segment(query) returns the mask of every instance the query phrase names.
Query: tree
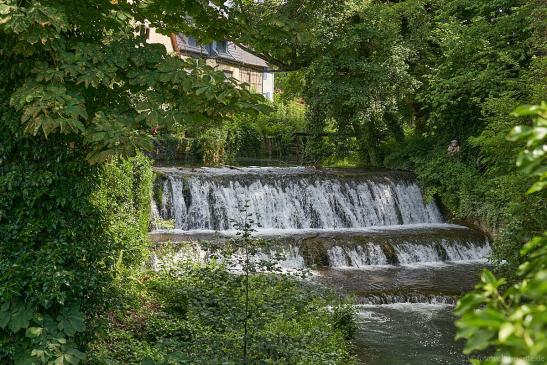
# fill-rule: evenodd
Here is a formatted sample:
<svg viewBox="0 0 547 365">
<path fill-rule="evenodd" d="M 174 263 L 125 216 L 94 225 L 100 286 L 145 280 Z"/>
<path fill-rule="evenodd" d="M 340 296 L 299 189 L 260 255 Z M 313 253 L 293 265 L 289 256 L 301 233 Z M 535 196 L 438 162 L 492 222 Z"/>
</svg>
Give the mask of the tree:
<svg viewBox="0 0 547 365">
<path fill-rule="evenodd" d="M 216 125 L 237 111 L 262 111 L 259 98 L 227 81 L 221 72 L 216 72 L 199 61 L 188 61 L 168 56 L 162 46 L 146 43 L 143 37 L 135 35 L 136 22 L 147 17 L 146 7 L 120 2 L 99 1 L 91 5 L 84 1 L 25 2 L 21 6 L 16 0 L 1 3 L 2 76 L 6 83 L 4 94 L 12 107 L 19 113 L 20 125 L 25 132 L 34 135 L 41 134 L 46 137 L 53 133 L 81 136 L 83 145 L 89 149 L 89 159 L 95 162 L 117 153 L 128 154 L 141 147 L 150 147 L 152 140 L 149 131 L 153 128 L 171 128 L 182 125 L 200 129 Z"/>
<path fill-rule="evenodd" d="M 337 139 L 338 144 L 345 145 L 352 139 L 356 140 L 357 148 L 362 163 L 368 165 L 380 165 L 382 161 L 380 145 L 391 138 L 402 139 L 403 135 L 401 116 L 401 106 L 418 85 L 417 81 L 409 72 L 408 60 L 412 51 L 403 44 L 399 33 L 400 28 L 393 9 L 382 4 L 361 3 L 349 6 L 337 16 L 337 33 L 331 37 L 328 49 L 321 55 L 314 59 L 306 72 L 306 88 L 304 94 L 312 115 L 323 114 L 316 124 L 311 118 L 309 128 L 317 134 L 326 132 L 325 120 L 329 121 Z M 347 154 L 348 148 L 342 148 Z"/>
<path fill-rule="evenodd" d="M 227 39 L 233 41 L 252 53 L 264 58 L 282 71 L 294 71 L 307 67 L 319 51 L 328 49 L 329 39 L 321 38 L 326 32 L 333 34 L 337 31 L 331 21 L 344 6 L 346 1 L 312 0 L 267 0 L 263 1 L 243 0 L 203 2 L 197 1 L 186 1 L 187 6 L 180 6 L 180 2 L 169 0 L 151 0 L 142 2 L 142 7 L 146 12 L 146 18 L 154 25 L 161 25 L 167 34 L 182 31 L 196 36 L 203 41 L 209 41 L 215 39 Z M 188 19 L 189 15 L 193 21 L 181 23 L 180 19 Z"/>
<path fill-rule="evenodd" d="M 261 97 L 239 87 L 201 61 L 187 61 L 167 55 L 162 46 L 146 43 L 144 37 L 135 33 L 138 23 L 153 15 L 144 2 L 51 0 L 37 1 L 1 0 L 0 6 L 0 237 L 0 363 L 34 363 L 77 364 L 83 357 L 78 339 L 85 329 L 85 317 L 108 305 L 112 285 L 121 267 L 140 266 L 144 258 L 151 177 L 150 165 L 140 157 L 131 161 L 117 157 L 133 155 L 141 149 L 151 147 L 154 133 L 159 129 L 192 128 L 197 133 L 219 125 L 237 112 L 255 113 L 265 108 Z M 198 2 L 187 1 L 184 8 L 190 13 Z"/>
</svg>

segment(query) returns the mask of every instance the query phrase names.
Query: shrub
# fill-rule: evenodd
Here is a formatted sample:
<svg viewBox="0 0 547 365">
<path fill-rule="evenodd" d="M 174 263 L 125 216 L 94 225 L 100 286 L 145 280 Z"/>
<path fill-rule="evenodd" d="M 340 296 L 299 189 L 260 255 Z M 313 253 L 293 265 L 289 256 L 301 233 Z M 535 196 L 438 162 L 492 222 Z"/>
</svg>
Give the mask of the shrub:
<svg viewBox="0 0 547 365">
<path fill-rule="evenodd" d="M 101 330 L 90 346 L 88 363 L 93 365 L 120 364 L 245 364 L 242 344 L 244 333 L 244 277 L 230 272 L 214 262 L 206 266 L 196 264 L 184 263 L 172 271 L 156 273 L 145 273 L 140 277 L 144 285 L 139 295 L 142 299 L 141 304 L 134 307 L 116 311 L 102 319 Z M 267 274 L 258 274 L 251 277 L 253 289 L 250 293 L 251 313 L 250 319 L 247 364 L 349 364 L 353 362 L 346 338 L 351 335 L 354 324 L 352 308 L 334 304 L 333 310 L 329 310 L 330 297 L 291 277 Z"/>
<path fill-rule="evenodd" d="M 141 155 L 130 159 L 117 159 L 99 166 L 90 166 L 85 159 L 85 150 L 78 140 L 61 135 L 53 135 L 48 138 L 20 136 L 11 129 L 8 123 L 0 123 L 0 218 L 0 364 L 34 360 L 40 363 L 56 360 L 60 364 L 76 364 L 84 356 L 78 351 L 77 336 L 84 331 L 85 314 L 90 315 L 97 310 L 108 305 L 113 282 L 120 267 L 140 265 L 146 252 L 150 191 L 152 175 L 149 161 Z"/>
<path fill-rule="evenodd" d="M 520 249 L 523 262 L 518 269 L 513 285 L 508 287 L 506 278 L 497 279 L 488 269 L 482 273 L 481 281 L 472 292 L 468 293 L 457 303 L 456 314 L 460 317 L 456 323 L 458 329 L 457 338 L 464 338 L 466 342 L 464 352 L 469 354 L 488 349 L 496 350 L 494 356 L 489 357 L 483 362 L 479 359 L 472 360 L 473 364 L 484 364 L 488 365 L 505 364 L 520 365 L 545 363 L 547 356 L 547 278 L 547 232 L 533 238 Z M 543 103 L 539 106 L 524 106 L 517 109 L 514 114 L 521 116 L 535 116 L 534 126 L 518 126 L 514 128 L 510 139 L 514 141 L 521 140 L 526 141 L 526 148 L 519 155 L 517 164 L 525 173 L 535 177 L 535 181 L 526 194 L 542 194 L 546 177 L 547 105 Z"/>
</svg>

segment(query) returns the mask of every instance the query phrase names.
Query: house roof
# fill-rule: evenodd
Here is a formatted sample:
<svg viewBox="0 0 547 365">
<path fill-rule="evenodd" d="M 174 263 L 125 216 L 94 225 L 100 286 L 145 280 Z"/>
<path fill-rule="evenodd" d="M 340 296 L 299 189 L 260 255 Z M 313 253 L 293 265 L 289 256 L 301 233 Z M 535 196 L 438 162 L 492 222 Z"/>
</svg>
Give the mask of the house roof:
<svg viewBox="0 0 547 365">
<path fill-rule="evenodd" d="M 177 50 L 181 52 L 190 53 L 208 58 L 219 58 L 225 61 L 253 67 L 269 68 L 268 62 L 246 51 L 239 46 L 232 42 L 228 41 L 225 53 L 216 49 L 212 44 L 192 46 L 189 41 L 189 37 L 183 34 L 179 33 L 176 37 Z"/>
</svg>

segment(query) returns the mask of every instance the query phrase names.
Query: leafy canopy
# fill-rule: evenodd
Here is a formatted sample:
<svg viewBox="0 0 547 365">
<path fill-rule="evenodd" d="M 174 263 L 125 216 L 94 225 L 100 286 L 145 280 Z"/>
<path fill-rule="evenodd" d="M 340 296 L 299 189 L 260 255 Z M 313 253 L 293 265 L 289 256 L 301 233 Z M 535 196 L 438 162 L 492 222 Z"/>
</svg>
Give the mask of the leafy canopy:
<svg viewBox="0 0 547 365">
<path fill-rule="evenodd" d="M 241 88 L 201 61 L 187 61 L 167 55 L 163 46 L 148 43 L 134 31 L 139 22 L 155 16 L 146 2 L 98 1 L 27 1 L 3 0 L 0 4 L 1 77 L 10 81 L 2 93 L 19 115 L 21 129 L 32 135 L 42 134 L 47 137 L 53 133 L 71 134 L 81 136 L 85 147 L 89 149 L 88 159 L 93 162 L 101 161 L 114 154 L 128 154 L 139 148 L 151 148 L 152 140 L 149 132 L 151 128 L 173 128 L 182 126 L 203 129 L 216 125 L 237 112 L 257 112 L 265 109 L 259 96 Z M 191 14 L 193 1 L 180 8 Z M 172 22 L 183 23 L 185 19 L 179 18 Z"/>
<path fill-rule="evenodd" d="M 456 323 L 458 328 L 457 337 L 466 339 L 465 352 L 471 353 L 495 347 L 495 355 L 487 359 L 484 364 L 513 364 L 523 365 L 543 362 L 547 356 L 547 233 L 540 236 L 536 236 L 521 248 L 520 253 L 524 260 L 518 271 L 518 281 L 505 290 L 506 278 L 497 279 L 489 270 L 485 270 L 481 277 L 481 282 L 474 291 L 464 296 L 458 303 L 456 313 L 460 318 Z M 526 149 L 520 153 L 517 163 L 526 173 L 538 176 L 539 180 L 527 192 L 540 194 L 544 187 L 546 163 L 547 135 L 545 128 L 547 109 L 546 103 L 536 106 L 523 106 L 516 109 L 514 114 L 518 116 L 535 116 L 534 126 L 516 126 L 510 136 L 511 141 L 526 140 Z M 480 360 L 474 360 L 473 364 L 480 364 Z"/>
</svg>

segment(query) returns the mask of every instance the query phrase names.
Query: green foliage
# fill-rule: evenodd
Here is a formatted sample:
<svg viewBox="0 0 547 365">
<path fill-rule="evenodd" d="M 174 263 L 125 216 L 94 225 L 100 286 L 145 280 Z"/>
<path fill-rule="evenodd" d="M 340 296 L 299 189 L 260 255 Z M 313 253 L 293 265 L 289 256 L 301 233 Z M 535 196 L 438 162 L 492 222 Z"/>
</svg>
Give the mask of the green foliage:
<svg viewBox="0 0 547 365">
<path fill-rule="evenodd" d="M 211 128 L 200 134 L 194 134 L 190 129 L 187 133 L 171 134 L 161 134 L 158 139 L 160 148 L 159 158 L 171 161 L 178 157 L 189 163 L 202 163 L 206 165 L 216 166 L 226 164 L 237 164 L 246 158 L 270 158 L 294 159 L 291 148 L 295 142 L 295 133 L 304 132 L 306 128 L 305 117 L 305 107 L 302 103 L 295 100 L 277 101 L 272 104 L 270 112 L 256 115 L 240 114 L 236 115 L 233 120 L 225 121 L 219 128 Z"/>
<path fill-rule="evenodd" d="M 297 100 L 286 100 L 282 98 L 276 100 L 273 105 L 273 111 L 267 114 L 261 114 L 254 118 L 246 117 L 240 118 L 239 123 L 240 134 L 238 156 L 240 158 L 246 157 L 265 158 L 277 158 L 285 161 L 294 160 L 299 157 L 295 155 L 294 146 L 299 143 L 297 135 L 299 133 L 305 132 L 306 128 L 305 115 L 306 106 Z"/>
<path fill-rule="evenodd" d="M 517 166 L 521 168 L 526 174 L 537 177 L 538 181 L 526 192 L 529 194 L 539 192 L 547 187 L 547 161 L 545 142 L 547 139 L 547 106 L 544 101 L 540 106 L 521 106 L 514 111 L 514 116 L 537 116 L 533 126 L 518 126 L 513 129 L 510 136 L 510 140 L 515 141 L 526 141 L 526 149 L 520 153 L 517 160 Z"/>
<path fill-rule="evenodd" d="M 6 79 L 4 95 L 18 114 L 22 129 L 32 135 L 42 134 L 46 137 L 54 133 L 81 135 L 88 150 L 87 158 L 92 162 L 99 162 L 117 154 L 132 154 L 138 148 L 152 149 L 151 128 L 175 129 L 181 126 L 202 130 L 218 125 L 236 112 L 257 112 L 265 109 L 260 97 L 238 87 L 221 72 L 206 66 L 204 61 L 184 60 L 166 55 L 165 49 L 159 45 L 149 44 L 134 34 L 135 22 L 146 19 L 147 12 L 138 4 L 123 2 L 98 2 L 96 7 L 89 7 L 83 2 L 64 2 L 50 1 L 21 3 L 14 0 L 3 1 L 0 13 L 0 33 L 2 78 Z"/>
<path fill-rule="evenodd" d="M 461 318 L 456 322 L 458 329 L 457 338 L 466 338 L 466 345 L 464 350 L 467 354 L 495 347 L 495 354 L 487 359 L 483 364 L 525 364 L 544 363 L 547 356 L 547 280 L 547 233 L 540 236 L 536 236 L 520 249 L 520 253 L 524 261 L 520 266 L 516 283 L 508 288 L 504 286 L 506 279 L 498 279 L 486 269 L 481 276 L 481 283 L 477 285 L 474 291 L 464 296 L 458 303 L 456 314 Z M 522 140 L 526 142 L 526 149 L 520 153 L 517 163 L 526 174 L 534 175 L 542 181 L 547 164 L 544 152 L 546 148 L 545 117 L 546 107 L 544 103 L 539 106 L 523 106 L 516 109 L 514 114 L 518 116 L 537 116 L 532 127 L 518 126 L 511 132 L 510 139 L 514 141 Z M 536 182 L 528 192 L 540 194 L 544 186 Z M 474 364 L 480 364 L 480 360 L 475 360 Z"/>
<path fill-rule="evenodd" d="M 142 2 L 100 1 L 90 4 L 85 1 L 33 1 L 1 0 L 0 5 L 0 209 L 0 305 L 2 312 L 0 331 L 0 363 L 77 364 L 83 355 L 77 350 L 81 344 L 84 329 L 80 324 L 84 317 L 111 305 L 112 291 L 125 267 L 139 266 L 146 254 L 146 249 L 151 180 L 150 162 L 141 155 L 129 160 L 118 157 L 133 155 L 139 150 L 152 148 L 156 130 L 175 131 L 192 128 L 197 134 L 219 125 L 237 113 L 256 113 L 267 109 L 259 96 L 253 95 L 201 61 L 179 59 L 168 55 L 162 46 L 146 43 L 143 37 L 134 33 L 138 23 L 153 15 L 159 8 L 149 9 Z M 194 8 L 191 1 L 184 5 L 189 12 Z"/>
<path fill-rule="evenodd" d="M 3 192 L 0 201 L 0 230 L 3 234 L 0 249 L 0 362 L 8 364 L 14 363 L 77 364 L 83 356 L 78 338 L 84 330 L 84 312 L 89 314 L 101 306 L 108 305 L 109 294 L 119 266 L 139 265 L 146 254 L 150 190 L 152 175 L 149 161 L 141 156 L 128 160 L 116 160 L 102 166 L 90 167 L 85 161 L 85 154 L 75 149 L 71 150 L 65 137 L 53 137 L 45 143 L 24 135 L 16 140 L 6 124 L 2 124 L 2 140 L 8 142 L 2 145 L 0 172 L 0 188 Z M 52 155 L 59 160 L 49 161 Z"/>
<path fill-rule="evenodd" d="M 306 71 L 306 87 L 304 91 L 305 100 L 310 109 L 308 118 L 310 132 L 319 135 L 332 131 L 337 150 L 345 150 L 346 154 L 356 150 L 348 148 L 348 141 L 354 139 L 363 164 L 376 165 L 381 164 L 382 158 L 379 148 L 382 142 L 392 138 L 400 139 L 402 135 L 398 113 L 400 104 L 419 85 L 409 72 L 408 61 L 411 55 L 411 50 L 401 42 L 398 23 L 393 20 L 393 10 L 381 4 L 366 2 L 347 6 L 345 10 L 337 15 L 336 24 L 337 32 L 322 35 L 329 40 L 329 48 L 313 60 Z"/>
<path fill-rule="evenodd" d="M 13 109 L 8 107 L 5 98 L 0 105 L 2 120 L 0 124 L 0 191 L 0 230 L 3 234 L 0 249 L 0 362 L 7 364 L 17 363 L 24 364 L 76 364 L 84 357 L 80 350 L 80 338 L 83 333 L 85 315 L 108 303 L 108 294 L 119 265 L 139 265 L 146 252 L 149 201 L 152 175 L 149 161 L 141 156 L 128 160 L 115 160 L 101 166 L 89 166 L 86 160 L 86 150 L 80 137 L 71 135 L 29 136 L 21 131 Z"/>
<path fill-rule="evenodd" d="M 302 132 L 306 129 L 305 118 L 305 106 L 296 100 L 290 100 L 288 101 L 275 102 L 274 105 L 273 111 L 267 114 L 261 114 L 256 120 L 256 126 L 262 134 L 267 136 L 278 135 L 288 136 L 292 133 L 297 132 Z"/>
<path fill-rule="evenodd" d="M 85 315 L 75 307 L 64 307 L 56 317 L 46 314 L 35 313 L 34 308 L 13 301 L 4 303 L 0 311 L 0 329 L 10 331 L 17 339 L 14 355 L 15 364 L 78 364 L 85 358 L 85 354 L 79 351 L 74 336 L 78 333 L 82 333 L 85 329 Z M 0 344 L 5 339 L 0 338 Z"/>
<path fill-rule="evenodd" d="M 303 95 L 303 91 L 305 88 L 305 76 L 304 72 L 300 70 L 301 71 L 285 72 L 280 72 L 275 74 L 275 95 L 276 101 L 289 102 L 289 101 L 298 100 L 302 99 Z"/>
<path fill-rule="evenodd" d="M 246 314 L 243 309 L 245 301 L 244 276 L 231 273 L 223 267 L 214 263 L 204 266 L 188 263 L 184 263 L 167 272 L 147 273 L 141 278 L 145 285 L 140 291 L 141 302 L 138 306 L 115 311 L 102 318 L 96 330 L 97 336 L 89 345 L 87 363 L 95 365 L 108 364 L 245 364 L 242 345 Z M 351 333 L 353 313 L 349 307 L 334 305 L 333 310 L 329 310 L 330 298 L 294 279 L 278 275 L 260 274 L 251 276 L 250 282 L 253 289 L 249 292 L 252 315 L 248 320 L 248 351 L 247 364 L 317 364 L 321 363 L 348 364 L 353 362 L 345 338 Z"/>
</svg>

